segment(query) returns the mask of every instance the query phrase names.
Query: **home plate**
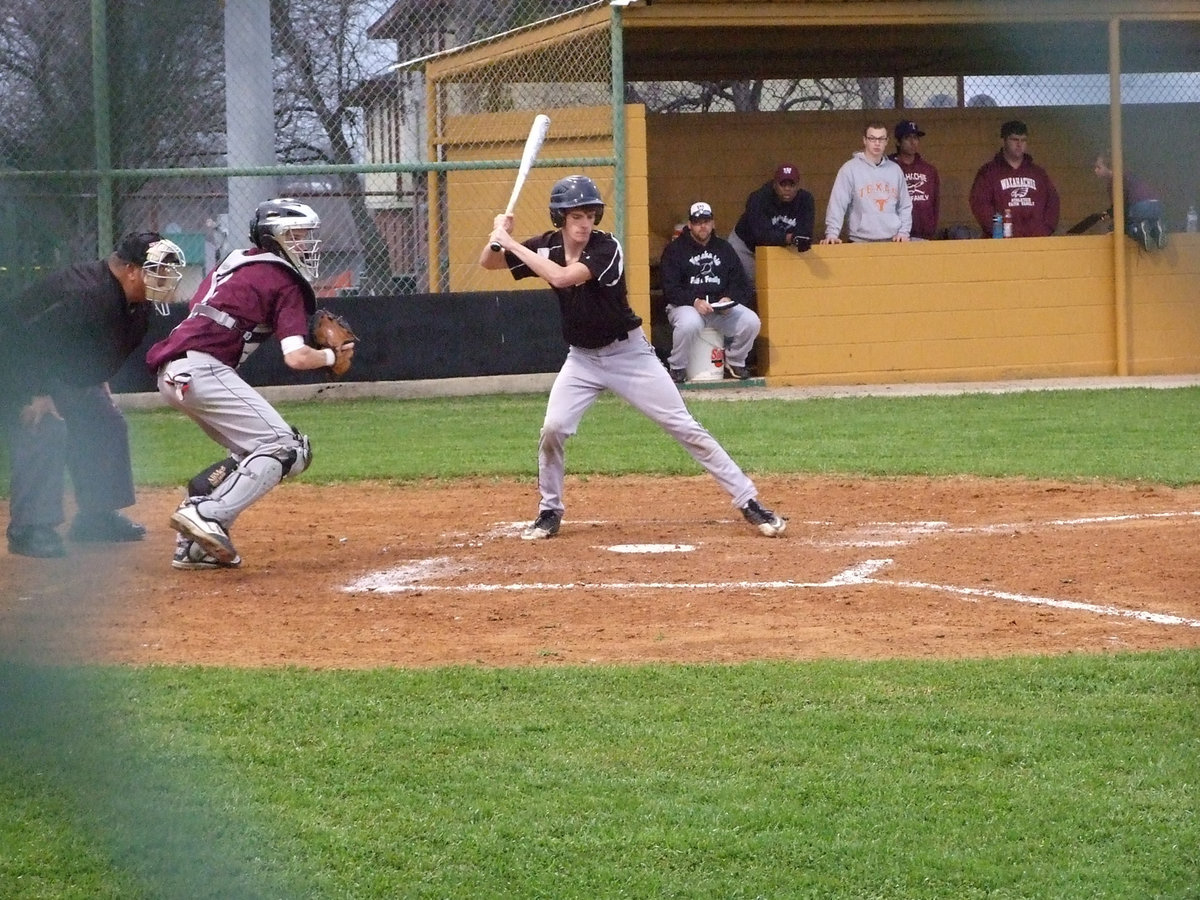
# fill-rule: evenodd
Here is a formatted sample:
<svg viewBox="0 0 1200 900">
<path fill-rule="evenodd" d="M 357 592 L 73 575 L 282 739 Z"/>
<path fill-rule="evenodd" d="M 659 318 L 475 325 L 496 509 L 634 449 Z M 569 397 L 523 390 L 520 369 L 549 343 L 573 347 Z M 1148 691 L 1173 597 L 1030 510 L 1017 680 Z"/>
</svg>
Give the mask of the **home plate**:
<svg viewBox="0 0 1200 900">
<path fill-rule="evenodd" d="M 693 545 L 683 544 L 624 544 L 607 547 L 611 552 L 622 553 L 638 553 L 642 554 L 690 552 L 696 549 Z"/>
</svg>

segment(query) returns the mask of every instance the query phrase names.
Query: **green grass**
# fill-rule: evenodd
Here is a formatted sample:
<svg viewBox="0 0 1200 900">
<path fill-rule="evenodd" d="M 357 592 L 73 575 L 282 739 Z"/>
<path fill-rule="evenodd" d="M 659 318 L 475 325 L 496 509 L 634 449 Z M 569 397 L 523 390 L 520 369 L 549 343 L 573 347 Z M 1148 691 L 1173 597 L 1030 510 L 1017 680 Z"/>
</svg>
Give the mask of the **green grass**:
<svg viewBox="0 0 1200 900">
<path fill-rule="evenodd" d="M 1200 483 L 1200 387 L 1165 390 L 1137 389 L 930 397 L 739 401 L 689 399 L 689 406 L 747 471 L 760 474 L 825 473 L 891 476 L 968 474 L 1066 479 L 1144 480 L 1172 485 Z M 531 477 L 536 473 L 536 442 L 545 407 L 544 395 L 404 400 L 374 400 L 280 405 L 286 419 L 311 436 L 316 460 L 303 479 L 316 483 L 362 479 L 405 480 L 478 476 Z M 620 400 L 605 396 L 589 411 L 568 447 L 568 471 L 577 474 L 696 474 L 701 469 L 657 427 Z M 223 453 L 188 421 L 171 410 L 129 413 L 137 480 L 146 484 L 178 484 Z"/>
<path fill-rule="evenodd" d="M 0 898 L 661 898 L 1200 898 L 1200 652 L 1174 652 L 951 662 L 822 662 L 695 666 L 330 671 L 28 666 L 0 661 Z M 688 398 L 698 416 L 751 473 L 927 474 L 1200 483 L 1200 389 L 738 403 Z M 469 476 L 532 477 L 544 396 L 284 405 L 285 417 L 312 436 L 317 456 L 304 481 L 449 479 Z M 590 412 L 568 450 L 574 473 L 694 473 L 700 470 L 667 438 L 621 403 L 604 399 Z M 177 413 L 129 413 L 138 483 L 175 485 L 223 454 Z"/>
<path fill-rule="evenodd" d="M 1196 653 L 1171 653 L 936 663 L 767 663 L 733 666 L 330 672 L 179 669 L 86 669 L 56 673 L 53 690 L 69 699 L 44 732 L 9 722 L 5 735 L 5 808 L 14 789 L 28 811 L 39 794 L 52 814 L 35 841 L 23 837 L 25 875 L 46 884 L 58 871 L 86 873 L 89 896 L 233 896 L 370 897 L 781 897 L 1126 898 L 1197 896 L 1200 664 Z M 24 895 L 6 841 L 0 894 Z M 47 690 L 46 679 L 10 669 L 5 680 Z M 67 737 L 96 739 L 66 745 L 53 739 L 68 717 Z M 135 819 L 150 802 L 158 809 L 149 828 Z M 59 820 L 82 799 L 66 835 Z"/>
</svg>

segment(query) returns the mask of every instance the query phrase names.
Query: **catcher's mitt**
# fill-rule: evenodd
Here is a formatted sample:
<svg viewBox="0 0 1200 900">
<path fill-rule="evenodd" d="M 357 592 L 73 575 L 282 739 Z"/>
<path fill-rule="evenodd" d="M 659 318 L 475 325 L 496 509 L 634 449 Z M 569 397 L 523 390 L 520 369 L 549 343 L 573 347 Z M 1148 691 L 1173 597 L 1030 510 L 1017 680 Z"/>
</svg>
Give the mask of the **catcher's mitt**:
<svg viewBox="0 0 1200 900">
<path fill-rule="evenodd" d="M 310 331 L 313 344 L 319 348 L 329 348 L 335 352 L 335 361 L 330 369 L 334 376 L 341 376 L 349 370 L 354 353 L 354 344 L 358 339 L 347 320 L 341 316 L 322 308 L 312 314 Z"/>
</svg>

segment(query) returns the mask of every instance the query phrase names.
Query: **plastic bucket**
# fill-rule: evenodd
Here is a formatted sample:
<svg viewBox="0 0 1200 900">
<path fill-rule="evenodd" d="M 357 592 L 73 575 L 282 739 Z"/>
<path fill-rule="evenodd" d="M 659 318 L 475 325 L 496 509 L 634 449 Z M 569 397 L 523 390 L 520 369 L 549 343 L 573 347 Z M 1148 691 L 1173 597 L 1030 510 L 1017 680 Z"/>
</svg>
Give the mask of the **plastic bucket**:
<svg viewBox="0 0 1200 900">
<path fill-rule="evenodd" d="M 725 356 L 723 334 L 712 328 L 704 328 L 693 342 L 688 362 L 687 375 L 689 381 L 714 381 L 723 379 Z"/>
</svg>

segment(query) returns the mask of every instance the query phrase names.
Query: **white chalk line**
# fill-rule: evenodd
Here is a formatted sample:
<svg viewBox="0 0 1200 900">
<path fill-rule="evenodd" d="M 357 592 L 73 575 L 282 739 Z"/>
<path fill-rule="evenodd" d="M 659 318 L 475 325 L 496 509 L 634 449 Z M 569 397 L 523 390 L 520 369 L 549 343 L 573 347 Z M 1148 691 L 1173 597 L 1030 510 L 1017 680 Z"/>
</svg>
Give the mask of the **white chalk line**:
<svg viewBox="0 0 1200 900">
<path fill-rule="evenodd" d="M 878 585 L 946 593 L 966 598 L 982 598 L 1128 618 L 1155 624 L 1200 628 L 1200 621 L 1180 616 L 1081 601 L 1066 600 L 1010 592 L 915 581 L 875 578 L 872 573 L 891 564 L 891 559 L 864 561 L 823 582 L 802 582 L 793 580 L 724 582 L 580 582 L 472 583 L 461 585 L 441 585 L 425 583 L 398 584 L 394 582 L 374 587 L 363 586 L 360 581 L 344 589 L 350 593 L 363 590 L 379 593 L 418 593 L 435 592 L 458 593 L 556 592 L 582 589 L 612 591 L 649 590 L 723 591 L 728 590 L 748 591 L 790 589 L 817 589 L 858 585 Z"/>
<path fill-rule="evenodd" d="M 878 585 L 946 593 L 966 598 L 982 598 L 1134 619 L 1154 624 L 1200 628 L 1200 621 L 1181 616 L 1113 606 L 1106 604 L 1067 600 L 988 589 L 873 577 L 874 573 L 893 563 L 893 559 L 874 559 L 863 561 L 822 582 L 809 582 L 790 580 L 710 582 L 583 582 L 470 583 L 463 585 L 440 585 L 423 582 L 424 578 L 461 573 L 466 567 L 448 557 L 439 557 L 410 563 L 358 579 L 342 588 L 346 593 L 413 593 L 436 592 L 456 593 L 549 592 L 573 590 L 738 590 L 742 591 L 816 589 L 857 585 Z M 1044 527 L 1064 527 L 1155 519 L 1199 517 L 1200 511 L 1186 511 L 1085 517 L 1036 523 L 939 528 L 944 522 L 913 522 L 914 536 L 933 534 L 984 534 Z M 870 523 L 871 528 L 902 527 L 900 523 Z"/>
</svg>

